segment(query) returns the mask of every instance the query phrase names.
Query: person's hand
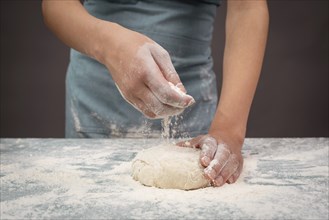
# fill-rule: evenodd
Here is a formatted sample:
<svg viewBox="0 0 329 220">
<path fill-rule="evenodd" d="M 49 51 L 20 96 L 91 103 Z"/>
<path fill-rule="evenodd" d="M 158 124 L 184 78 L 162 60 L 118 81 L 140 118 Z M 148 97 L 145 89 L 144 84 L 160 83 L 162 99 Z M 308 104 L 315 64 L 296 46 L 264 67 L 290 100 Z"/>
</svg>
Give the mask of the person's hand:
<svg viewBox="0 0 329 220">
<path fill-rule="evenodd" d="M 151 39 L 139 33 L 120 27 L 115 33 L 111 33 L 108 44 L 113 46 L 107 48 L 105 43 L 104 48 L 105 52 L 103 62 L 109 70 L 122 96 L 132 105 L 146 116 L 150 118 L 163 118 L 167 116 L 179 114 L 187 107 L 195 103 L 193 97 L 186 94 L 186 91 L 172 63 L 169 55 L 167 51 Z"/>
<path fill-rule="evenodd" d="M 243 158 L 241 152 L 242 144 L 235 143 L 231 141 L 224 142 L 221 138 L 215 138 L 210 135 L 202 135 L 187 141 L 180 142 L 176 144 L 184 147 L 193 147 L 201 149 L 200 158 L 200 162 L 203 167 L 205 167 L 204 172 L 206 178 L 210 180 L 213 186 L 223 186 L 226 182 L 230 184 L 236 182 L 242 170 L 243 166 Z M 228 142 L 232 142 L 229 145 Z"/>
</svg>

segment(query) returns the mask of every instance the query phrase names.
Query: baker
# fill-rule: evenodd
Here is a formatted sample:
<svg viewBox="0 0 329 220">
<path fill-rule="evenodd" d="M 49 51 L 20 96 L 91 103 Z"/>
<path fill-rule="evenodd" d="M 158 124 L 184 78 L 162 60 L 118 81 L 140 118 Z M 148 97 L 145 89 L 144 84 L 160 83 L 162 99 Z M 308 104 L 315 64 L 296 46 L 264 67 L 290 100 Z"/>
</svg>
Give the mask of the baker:
<svg viewBox="0 0 329 220">
<path fill-rule="evenodd" d="M 45 23 L 58 37 L 71 48 L 70 61 L 67 72 L 66 85 L 66 138 L 140 137 L 146 128 L 150 129 L 149 135 L 161 133 L 161 122 L 157 119 L 185 112 L 175 119 L 179 125 L 176 129 L 176 134 L 181 135 L 188 134 L 197 138 L 179 144 L 201 148 L 200 162 L 205 168 L 206 177 L 216 186 L 221 186 L 226 183 L 234 183 L 239 176 L 243 165 L 241 150 L 245 138 L 248 115 L 260 73 L 263 59 L 267 35 L 269 18 L 266 0 L 229 0 L 227 4 L 226 37 L 223 66 L 223 80 L 220 98 L 217 106 L 217 89 L 210 48 L 214 21 L 219 0 L 191 0 L 187 1 L 171 0 L 87 0 L 82 4 L 77 0 L 66 1 L 44 0 L 42 6 Z"/>
</svg>

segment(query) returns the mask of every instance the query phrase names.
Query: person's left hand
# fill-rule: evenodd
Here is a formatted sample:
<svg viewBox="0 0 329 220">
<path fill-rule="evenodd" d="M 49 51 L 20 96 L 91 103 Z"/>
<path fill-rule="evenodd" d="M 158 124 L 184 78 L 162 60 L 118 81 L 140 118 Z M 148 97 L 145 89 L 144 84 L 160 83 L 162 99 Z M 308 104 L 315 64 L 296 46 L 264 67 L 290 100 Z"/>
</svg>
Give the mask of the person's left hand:
<svg viewBox="0 0 329 220">
<path fill-rule="evenodd" d="M 202 135 L 187 141 L 177 143 L 178 146 L 187 147 L 193 147 L 201 149 L 200 158 L 200 164 L 204 167 L 205 177 L 210 180 L 212 185 L 218 187 L 224 185 L 226 182 L 230 184 L 236 182 L 242 170 L 243 166 L 243 158 L 241 154 L 242 143 L 235 143 L 232 141 L 225 141 L 221 138 L 216 138 L 211 135 Z"/>
</svg>

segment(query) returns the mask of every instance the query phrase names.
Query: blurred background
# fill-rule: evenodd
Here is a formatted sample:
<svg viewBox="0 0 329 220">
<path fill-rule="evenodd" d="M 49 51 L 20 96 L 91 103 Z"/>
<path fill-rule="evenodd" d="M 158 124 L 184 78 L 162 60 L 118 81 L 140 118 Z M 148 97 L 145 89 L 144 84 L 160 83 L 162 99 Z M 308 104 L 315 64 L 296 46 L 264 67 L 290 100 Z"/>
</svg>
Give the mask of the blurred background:
<svg viewBox="0 0 329 220">
<path fill-rule="evenodd" d="M 329 101 L 328 56 L 328 0 L 290 1 L 269 0 L 270 22 L 270 28 L 269 35 L 262 73 L 249 118 L 247 137 L 329 137 L 328 99 Z M 69 48 L 59 41 L 46 27 L 43 22 L 40 0 L 1 0 L 0 31 L 1 53 L 0 61 L 1 87 L 0 137 L 36 137 L 43 138 L 54 137 L 58 138 L 64 137 L 65 103 L 65 76 L 69 58 Z M 218 10 L 212 47 L 215 64 L 214 68 L 220 86 L 224 41 L 224 30 L 226 11 L 226 2 Z"/>
</svg>

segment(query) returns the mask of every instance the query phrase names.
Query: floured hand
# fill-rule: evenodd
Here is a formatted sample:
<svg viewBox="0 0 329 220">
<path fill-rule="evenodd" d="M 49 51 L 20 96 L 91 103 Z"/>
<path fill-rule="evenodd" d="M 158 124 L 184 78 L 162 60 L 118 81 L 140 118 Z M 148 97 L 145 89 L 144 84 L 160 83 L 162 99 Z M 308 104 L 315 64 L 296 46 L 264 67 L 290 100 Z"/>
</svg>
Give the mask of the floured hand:
<svg viewBox="0 0 329 220">
<path fill-rule="evenodd" d="M 204 172 L 206 177 L 212 182 L 213 186 L 221 186 L 225 184 L 225 182 L 230 183 L 234 183 L 239 177 L 243 167 L 243 158 L 241 154 L 241 146 L 234 146 L 226 144 L 224 141 L 218 138 L 216 139 L 210 135 L 202 135 L 187 141 L 181 142 L 176 145 L 180 146 L 201 148 L 200 161 L 201 165 L 205 167 Z"/>
<path fill-rule="evenodd" d="M 115 39 L 116 43 L 115 47 L 108 51 L 108 56 L 103 62 L 110 71 L 113 78 L 120 92 L 124 99 L 149 118 L 163 118 L 168 116 L 180 114 L 185 108 L 195 103 L 193 97 L 186 94 L 186 91 L 172 63 L 169 55 L 167 51 L 149 38 L 139 33 L 123 28 L 114 36 L 120 36 Z"/>
</svg>

